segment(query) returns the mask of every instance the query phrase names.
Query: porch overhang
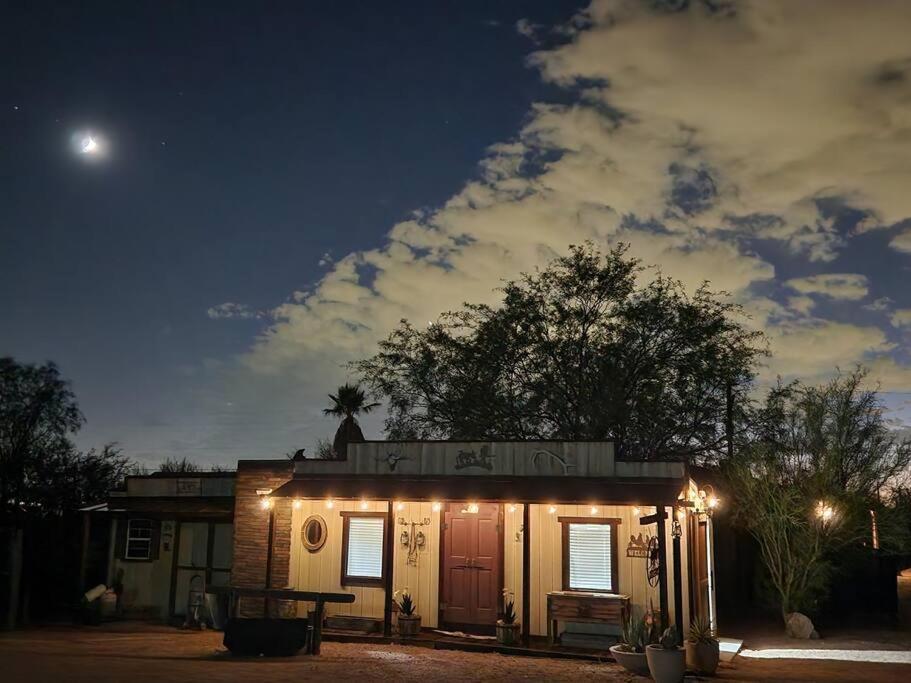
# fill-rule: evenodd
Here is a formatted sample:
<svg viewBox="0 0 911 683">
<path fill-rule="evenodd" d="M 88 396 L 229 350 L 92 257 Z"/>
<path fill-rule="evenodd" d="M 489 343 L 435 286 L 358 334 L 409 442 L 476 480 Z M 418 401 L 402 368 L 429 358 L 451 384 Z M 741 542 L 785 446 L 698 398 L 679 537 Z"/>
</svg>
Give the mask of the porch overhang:
<svg viewBox="0 0 911 683">
<path fill-rule="evenodd" d="M 474 476 L 419 476 L 397 475 L 333 475 L 309 474 L 296 474 L 293 479 L 271 493 L 272 497 L 301 498 L 378 499 L 420 501 L 475 500 L 522 503 L 609 504 L 654 505 L 675 505 L 686 481 L 678 478 L 584 477 L 565 476 L 555 477 L 530 476 L 526 477 L 486 475 Z"/>
<path fill-rule="evenodd" d="M 234 498 L 226 496 L 204 497 L 145 497 L 111 496 L 107 503 L 107 512 L 141 514 L 156 518 L 206 519 L 230 521 L 233 517 L 234 511 Z"/>
</svg>

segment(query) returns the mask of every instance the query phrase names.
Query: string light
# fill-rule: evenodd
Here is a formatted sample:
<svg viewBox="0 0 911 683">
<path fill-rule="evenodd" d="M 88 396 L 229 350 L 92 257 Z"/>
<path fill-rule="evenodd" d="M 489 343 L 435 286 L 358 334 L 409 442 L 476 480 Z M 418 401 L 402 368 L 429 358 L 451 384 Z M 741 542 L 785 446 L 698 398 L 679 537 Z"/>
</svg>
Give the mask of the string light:
<svg viewBox="0 0 911 683">
<path fill-rule="evenodd" d="M 461 511 L 464 513 L 473 514 L 477 514 L 479 511 L 479 504 L 472 502 L 467 504 L 465 508 Z"/>
<path fill-rule="evenodd" d="M 435 512 L 439 512 L 441 509 L 441 503 L 435 500 L 432 504 L 432 511 Z"/>
<path fill-rule="evenodd" d="M 332 509 L 334 506 L 334 501 L 330 498 L 328 499 L 327 499 L 325 504 L 327 509 Z"/>
<path fill-rule="evenodd" d="M 294 499 L 292 504 L 294 509 L 300 509 L 302 506 L 302 501 L 299 499 Z"/>
<path fill-rule="evenodd" d="M 269 510 L 272 506 L 272 502 L 271 498 L 265 496 L 261 498 L 260 505 L 263 510 Z"/>
<path fill-rule="evenodd" d="M 598 507 L 596 506 L 591 506 L 590 510 L 590 514 L 593 515 L 599 514 L 598 513 Z"/>
<path fill-rule="evenodd" d="M 638 506 L 634 506 L 636 507 L 633 507 L 633 515 L 637 517 L 640 516 L 641 510 Z"/>
<path fill-rule="evenodd" d="M 512 513 L 516 512 L 517 508 L 518 507 L 514 504 L 509 504 L 508 506 L 508 510 L 511 514 Z"/>
<path fill-rule="evenodd" d="M 710 509 L 714 509 L 720 505 L 720 500 L 715 496 L 713 495 L 708 498 L 707 504 Z"/>
<path fill-rule="evenodd" d="M 550 505 L 548 509 L 548 513 L 551 514 L 555 514 L 557 511 L 557 507 L 554 505 Z"/>
<path fill-rule="evenodd" d="M 361 500 L 360 505 L 360 509 L 363 510 L 367 510 L 369 507 L 369 502 L 365 500 Z"/>
<path fill-rule="evenodd" d="M 823 501 L 818 501 L 816 509 L 816 515 L 821 519 L 823 523 L 828 523 L 835 515 L 834 509 Z"/>
<path fill-rule="evenodd" d="M 396 505 L 396 510 L 399 511 L 403 511 L 405 507 L 405 504 L 402 502 L 398 502 Z"/>
</svg>

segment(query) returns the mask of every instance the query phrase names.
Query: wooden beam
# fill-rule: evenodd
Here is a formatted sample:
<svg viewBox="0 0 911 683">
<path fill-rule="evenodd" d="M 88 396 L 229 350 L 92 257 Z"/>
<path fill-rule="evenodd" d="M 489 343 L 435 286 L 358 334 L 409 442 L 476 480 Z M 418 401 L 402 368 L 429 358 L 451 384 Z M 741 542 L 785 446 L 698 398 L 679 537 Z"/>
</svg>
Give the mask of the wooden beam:
<svg viewBox="0 0 911 683">
<path fill-rule="evenodd" d="M 648 525 L 656 523 L 659 519 L 663 520 L 667 520 L 667 513 L 660 506 L 657 508 L 657 512 L 650 515 L 642 516 L 639 519 L 640 525 Z"/>
<path fill-rule="evenodd" d="M 269 518 L 267 542 L 266 571 L 265 569 L 265 584 L 264 588 L 268 589 L 272 588 L 272 571 L 274 536 L 274 525 L 275 519 L 274 506 L 269 508 Z M 269 610 L 270 606 L 270 602 L 268 597 L 264 597 L 264 617 L 269 618 L 270 616 Z"/>
<path fill-rule="evenodd" d="M 383 555 L 384 569 L 384 636 L 389 638 L 392 634 L 393 596 L 394 588 L 394 564 L 395 538 L 394 501 L 390 499 L 387 503 L 387 509 L 384 528 L 384 546 L 385 550 Z"/>
<path fill-rule="evenodd" d="M 659 564 L 659 607 L 661 614 L 661 624 L 662 630 L 667 628 L 668 604 L 667 567 L 666 530 L 665 520 L 667 516 L 661 505 L 655 507 L 660 513 L 656 521 L 657 526 Z"/>
<path fill-rule="evenodd" d="M 174 618 L 176 610 L 175 606 L 179 556 L 181 524 L 180 520 L 176 520 L 172 544 L 172 551 L 170 573 L 168 603 L 168 613 L 169 619 Z M 210 590 L 208 584 L 205 589 Z"/>
<path fill-rule="evenodd" d="M 413 501 L 472 500 L 491 502 L 531 501 L 537 503 L 588 504 L 595 499 L 606 505 L 632 505 L 642 501 L 654 501 L 659 504 L 674 505 L 684 482 L 683 478 L 601 477 L 565 476 L 561 477 L 478 475 L 423 476 L 417 475 L 311 474 L 307 473 L 284 484 L 271 493 L 273 498 L 299 498 L 373 500 L 409 500 Z"/>
<path fill-rule="evenodd" d="M 526 502 L 523 505 L 522 550 L 522 634 L 524 646 L 528 647 L 530 638 L 531 608 L 530 564 L 531 548 L 530 525 L 530 503 Z"/>
<path fill-rule="evenodd" d="M 82 538 L 80 558 L 80 562 L 78 594 L 82 594 L 87 589 L 86 585 L 87 568 L 89 549 L 91 534 L 91 517 L 89 512 L 84 512 L 82 522 Z"/>
<path fill-rule="evenodd" d="M 681 541 L 680 534 L 674 534 L 674 528 L 679 528 L 682 535 L 682 528 L 675 514 L 672 524 L 672 534 L 673 570 L 674 598 L 675 617 L 674 621 L 677 632 L 677 636 L 678 644 L 682 645 L 683 639 L 683 597 L 682 578 Z"/>
</svg>

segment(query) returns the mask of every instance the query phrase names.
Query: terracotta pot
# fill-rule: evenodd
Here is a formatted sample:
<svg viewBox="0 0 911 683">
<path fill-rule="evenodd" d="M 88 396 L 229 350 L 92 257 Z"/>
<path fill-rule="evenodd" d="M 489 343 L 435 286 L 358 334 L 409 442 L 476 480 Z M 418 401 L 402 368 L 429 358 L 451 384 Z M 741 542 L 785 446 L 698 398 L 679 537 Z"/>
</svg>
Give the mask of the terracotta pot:
<svg viewBox="0 0 911 683">
<path fill-rule="evenodd" d="M 520 623 L 506 623 L 499 619 L 496 625 L 496 635 L 498 643 L 505 645 L 516 645 L 519 641 L 520 627 Z"/>
<path fill-rule="evenodd" d="M 617 663 L 624 667 L 627 671 L 644 676 L 649 676 L 649 668 L 645 652 L 639 653 L 625 649 L 625 646 L 619 644 L 609 647 L 610 651 Z"/>
<path fill-rule="evenodd" d="M 700 642 L 686 641 L 685 646 L 687 667 L 697 673 L 704 675 L 714 675 L 719 662 L 719 645 L 718 641 L 714 639 L 708 642 Z"/>
<path fill-rule="evenodd" d="M 405 616 L 400 614 L 397 619 L 397 626 L 399 634 L 403 637 L 413 637 L 419 635 L 421 628 L 421 617 L 418 615 Z"/>
<path fill-rule="evenodd" d="M 649 672 L 656 683 L 679 683 L 683 681 L 686 667 L 685 650 L 680 647 L 669 649 L 663 648 L 659 645 L 647 645 L 646 652 Z"/>
</svg>

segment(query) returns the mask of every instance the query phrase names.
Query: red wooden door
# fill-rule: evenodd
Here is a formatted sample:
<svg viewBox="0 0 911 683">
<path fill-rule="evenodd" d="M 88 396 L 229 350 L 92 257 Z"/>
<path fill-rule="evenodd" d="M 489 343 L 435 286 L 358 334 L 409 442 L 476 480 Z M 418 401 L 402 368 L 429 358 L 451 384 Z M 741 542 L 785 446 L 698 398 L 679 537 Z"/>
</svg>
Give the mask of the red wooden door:
<svg viewBox="0 0 911 683">
<path fill-rule="evenodd" d="M 708 622 L 709 618 L 709 588 L 707 538 L 707 525 L 705 521 L 699 521 L 695 515 L 691 515 L 690 529 L 691 533 L 689 547 L 691 558 L 692 575 L 690 579 L 694 601 L 691 618 L 701 618 Z"/>
<path fill-rule="evenodd" d="M 501 562 L 502 542 L 499 525 L 500 509 L 497 503 L 478 504 L 478 513 L 463 512 L 464 504 L 449 504 L 444 514 L 444 536 L 442 578 L 442 621 L 452 625 L 494 625 L 498 615 L 501 580 Z"/>
</svg>

